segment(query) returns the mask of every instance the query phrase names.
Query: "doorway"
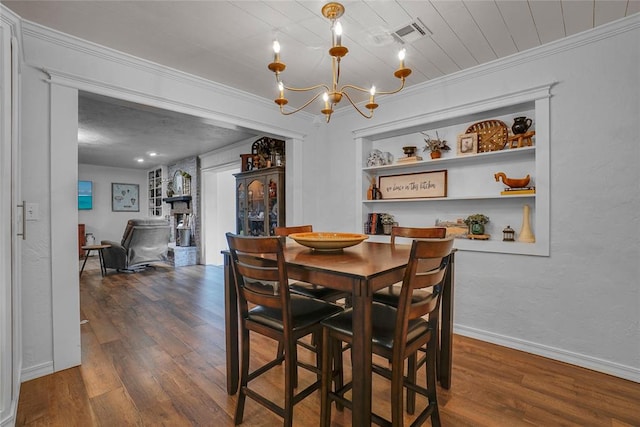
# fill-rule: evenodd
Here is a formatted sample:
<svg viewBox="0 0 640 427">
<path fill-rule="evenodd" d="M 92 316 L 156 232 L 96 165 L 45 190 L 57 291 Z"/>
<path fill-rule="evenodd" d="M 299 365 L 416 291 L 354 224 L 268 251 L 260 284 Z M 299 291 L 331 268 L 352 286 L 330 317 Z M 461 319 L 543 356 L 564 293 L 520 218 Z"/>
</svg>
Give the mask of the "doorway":
<svg viewBox="0 0 640 427">
<path fill-rule="evenodd" d="M 239 165 L 225 165 L 225 166 L 202 170 L 202 214 L 203 236 L 203 258 L 204 264 L 211 265 L 223 265 L 222 251 L 228 248 L 224 233 L 236 231 L 236 223 L 235 178 L 233 174 L 241 172 Z"/>
</svg>

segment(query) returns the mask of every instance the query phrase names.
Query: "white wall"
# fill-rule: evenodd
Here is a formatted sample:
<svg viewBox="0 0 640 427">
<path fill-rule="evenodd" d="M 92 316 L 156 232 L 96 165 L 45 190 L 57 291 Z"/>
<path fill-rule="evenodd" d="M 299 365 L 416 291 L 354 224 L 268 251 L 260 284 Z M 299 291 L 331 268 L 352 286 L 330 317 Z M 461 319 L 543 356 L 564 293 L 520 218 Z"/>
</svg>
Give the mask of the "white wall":
<svg viewBox="0 0 640 427">
<path fill-rule="evenodd" d="M 77 133 L 77 98 L 67 96 L 69 92 L 81 90 L 241 126 L 266 135 L 278 135 L 288 138 L 300 139 L 311 119 L 303 114 L 292 118 L 282 117 L 272 106 L 272 102 L 185 74 L 168 69 L 82 41 L 30 23 L 22 23 L 24 55 L 23 73 L 22 136 L 23 163 L 21 167 L 24 199 L 40 204 L 40 220 L 31 223 L 30 236 L 23 247 L 23 362 L 22 381 L 53 372 L 59 366 L 54 359 L 75 360 L 79 363 L 79 297 L 77 275 L 67 277 L 77 264 L 77 233 L 78 213 L 75 200 L 78 179 L 77 146 Z M 76 290 L 65 308 L 52 302 L 63 301 L 58 294 L 67 295 L 70 289 Z M 66 338 L 62 332 L 56 325 L 67 327 Z M 52 96 L 59 91 L 65 96 Z"/>
<path fill-rule="evenodd" d="M 78 164 L 78 180 L 88 180 L 93 182 L 93 210 L 78 210 L 78 221 L 85 224 L 85 233 L 93 233 L 97 243 L 103 240 L 121 241 L 127 220 L 137 218 L 148 218 L 147 171 L 143 170 L 120 168 L 115 168 L 84 164 Z M 119 183 L 138 184 L 140 192 L 140 212 L 113 212 L 111 201 L 111 183 Z"/>
<path fill-rule="evenodd" d="M 536 257 L 462 252 L 458 254 L 455 325 L 457 331 L 640 381 L 640 292 L 638 288 L 640 220 L 638 121 L 640 111 L 637 79 L 640 61 L 640 15 L 626 20 L 626 27 L 616 24 L 589 33 L 595 35 L 586 41 L 575 38 L 521 55 L 408 90 L 381 103 L 375 119 L 368 122 L 350 113 L 336 113 L 330 125 L 313 125 L 303 116 L 280 117 L 270 101 L 260 100 L 181 75 L 163 71 L 109 51 L 93 56 L 94 45 L 78 49 L 57 42 L 58 35 L 30 25 L 25 33 L 24 101 L 23 116 L 24 189 L 26 200 L 40 200 L 42 220 L 36 226 L 34 240 L 25 244 L 24 295 L 24 369 L 47 373 L 37 369 L 52 362 L 53 353 L 50 323 L 52 318 L 51 230 L 51 193 L 48 186 L 50 163 L 50 110 L 69 106 L 49 103 L 50 86 L 39 67 L 50 68 L 55 85 L 67 85 L 143 103 L 223 120 L 285 137 L 299 152 L 287 151 L 287 216 L 290 223 L 312 222 L 317 229 L 353 230 L 362 220 L 355 217 L 356 200 L 362 196 L 355 189 L 356 165 L 352 131 L 405 117 L 556 81 L 551 102 L 551 257 Z M 70 212 L 67 221 L 75 225 L 78 216 Z M 296 171 L 295 179 L 290 179 L 289 171 Z M 135 92 L 121 88 L 136 87 Z M 300 197 L 292 201 L 291 193 Z"/>
<path fill-rule="evenodd" d="M 351 199 L 357 192 L 350 179 L 357 154 L 348 148 L 352 141 L 353 122 L 361 129 L 522 89 L 557 82 L 552 88 L 550 129 L 551 187 L 551 256 L 545 257 L 459 252 L 456 259 L 455 331 L 461 333 L 640 381 L 640 147 L 640 90 L 638 84 L 640 73 L 640 15 L 620 23 L 590 33 L 587 40 L 584 35 L 424 85 L 423 90 L 410 90 L 386 102 L 381 98 L 376 120 L 360 123 L 352 114 L 333 117 L 329 136 L 322 144 L 332 161 L 314 178 L 325 186 L 323 203 L 307 213 L 308 222 L 325 224 L 330 217 L 336 227 L 349 227 Z M 315 204 L 316 193 L 306 193 L 305 204 Z M 352 227 L 358 226 L 362 220 L 354 219 Z M 329 212 L 344 212 L 338 217 Z"/>
</svg>

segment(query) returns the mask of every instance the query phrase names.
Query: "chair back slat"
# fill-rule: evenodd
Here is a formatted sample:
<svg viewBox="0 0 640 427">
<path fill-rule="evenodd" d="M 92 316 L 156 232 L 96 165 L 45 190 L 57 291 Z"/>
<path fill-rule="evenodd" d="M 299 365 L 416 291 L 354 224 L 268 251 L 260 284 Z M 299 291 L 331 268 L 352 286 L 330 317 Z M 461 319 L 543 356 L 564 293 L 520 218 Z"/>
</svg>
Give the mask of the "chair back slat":
<svg viewBox="0 0 640 427">
<path fill-rule="evenodd" d="M 396 237 L 411 238 L 409 239 L 434 238 L 441 239 L 446 237 L 446 227 L 407 227 L 393 226 L 391 230 L 391 243 L 395 244 Z"/>
<path fill-rule="evenodd" d="M 290 234 L 297 233 L 312 232 L 313 230 L 312 225 L 301 225 L 299 226 L 288 226 L 275 227 L 274 232 L 276 236 L 286 237 Z"/>
<path fill-rule="evenodd" d="M 227 232 L 227 239 L 231 255 L 232 265 L 241 311 L 246 311 L 248 307 L 247 302 L 272 308 L 280 309 L 288 313 L 289 290 L 287 286 L 280 286 L 280 283 L 288 283 L 286 267 L 283 253 L 282 244 L 277 237 L 253 237 L 237 236 Z M 283 319 L 288 315 L 283 312 Z"/>
</svg>

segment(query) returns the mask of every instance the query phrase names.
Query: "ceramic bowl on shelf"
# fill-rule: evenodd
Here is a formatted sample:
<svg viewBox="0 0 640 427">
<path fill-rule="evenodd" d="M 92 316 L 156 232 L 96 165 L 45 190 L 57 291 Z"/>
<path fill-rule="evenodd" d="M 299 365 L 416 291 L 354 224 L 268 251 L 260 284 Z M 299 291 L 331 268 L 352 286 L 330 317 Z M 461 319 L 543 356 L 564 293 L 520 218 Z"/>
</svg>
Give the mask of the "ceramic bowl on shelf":
<svg viewBox="0 0 640 427">
<path fill-rule="evenodd" d="M 338 251 L 348 247 L 354 246 L 369 238 L 369 236 L 363 234 L 351 233 L 329 232 L 305 232 L 303 233 L 293 233 L 287 236 L 300 244 L 321 252 Z"/>
</svg>

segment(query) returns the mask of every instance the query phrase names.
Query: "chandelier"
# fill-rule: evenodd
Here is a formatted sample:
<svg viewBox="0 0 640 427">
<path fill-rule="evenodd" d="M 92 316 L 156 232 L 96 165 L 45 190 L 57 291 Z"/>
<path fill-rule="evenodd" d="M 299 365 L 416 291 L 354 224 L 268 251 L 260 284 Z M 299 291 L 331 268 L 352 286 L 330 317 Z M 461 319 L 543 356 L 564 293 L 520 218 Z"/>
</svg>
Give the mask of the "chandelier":
<svg viewBox="0 0 640 427">
<path fill-rule="evenodd" d="M 375 101 L 376 95 L 387 95 L 396 93 L 402 90 L 405 84 L 405 78 L 411 74 L 411 69 L 405 67 L 404 61 L 405 57 L 405 48 L 398 53 L 399 67 L 394 73 L 395 77 L 401 80 L 400 88 L 390 91 L 377 91 L 374 85 L 369 89 L 349 84 L 340 86 L 340 67 L 342 58 L 348 54 L 348 48 L 342 45 L 342 27 L 338 19 L 344 14 L 345 8 L 341 3 L 331 2 L 324 5 L 322 9 L 322 15 L 331 21 L 332 41 L 332 46 L 329 50 L 332 62 L 332 85 L 322 84 L 304 88 L 298 88 L 287 86 L 282 82 L 281 75 L 287 66 L 280 59 L 280 45 L 277 40 L 273 42 L 274 61 L 268 65 L 268 69 L 274 72 L 280 96 L 274 100 L 283 115 L 290 115 L 300 111 L 308 106 L 322 95 L 324 102 L 324 107 L 320 112 L 326 116 L 327 124 L 335 108 L 344 96 L 362 117 L 369 119 L 373 117 L 373 112 L 379 106 Z M 284 95 L 286 90 L 296 92 L 307 92 L 316 91 L 316 94 L 301 106 L 291 111 L 285 111 L 284 107 L 288 102 Z M 349 94 L 348 90 L 369 93 L 369 101 L 363 106 L 368 110 L 368 114 L 360 109 L 354 102 Z"/>
</svg>

